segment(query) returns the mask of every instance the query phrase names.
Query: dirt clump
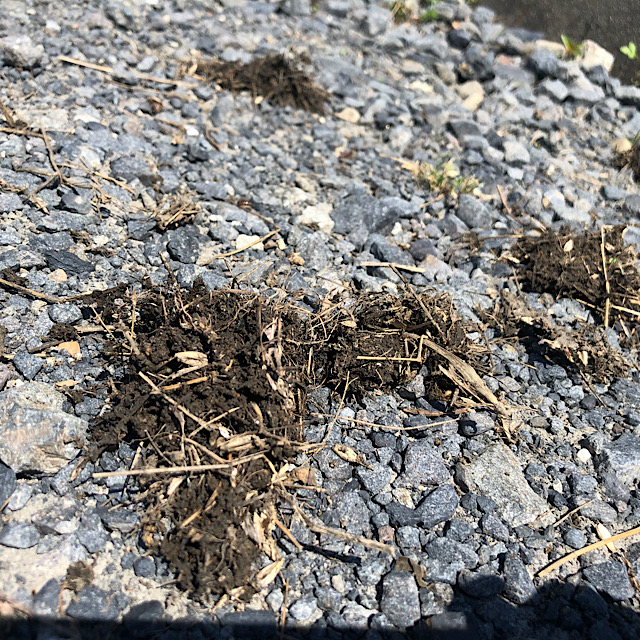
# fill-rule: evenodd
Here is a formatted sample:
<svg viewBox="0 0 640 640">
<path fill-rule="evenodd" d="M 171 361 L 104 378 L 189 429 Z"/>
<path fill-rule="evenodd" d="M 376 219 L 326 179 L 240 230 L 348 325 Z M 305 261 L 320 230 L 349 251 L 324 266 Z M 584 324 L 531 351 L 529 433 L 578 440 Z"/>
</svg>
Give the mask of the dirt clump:
<svg viewBox="0 0 640 640">
<path fill-rule="evenodd" d="M 394 388 L 412 378 L 424 365 L 431 373 L 430 392 L 455 402 L 499 403 L 476 372 L 482 368 L 486 350 L 467 337 L 472 328 L 459 318 L 448 295 L 364 295 L 356 299 L 324 300 L 314 314 L 279 294 L 264 295 L 233 289 L 210 290 L 198 279 L 190 290 L 146 284 L 138 292 L 120 287 L 85 298 L 88 309 L 106 330 L 104 356 L 127 373 L 115 382 L 109 410 L 93 424 L 90 457 L 96 461 L 104 450 L 115 450 L 124 441 L 139 449 L 139 462 L 130 473 L 136 474 L 146 511 L 141 539 L 150 551 L 164 556 L 184 589 L 198 596 L 226 593 L 235 597 L 247 597 L 274 579 L 282 563 L 275 538 L 288 518 L 277 509 L 296 480 L 287 465 L 311 445 L 302 442 L 308 392 L 323 384 L 346 396 Z M 255 565 L 262 553 L 271 562 L 256 574 Z"/>
<path fill-rule="evenodd" d="M 608 383 L 619 377 L 625 377 L 630 367 L 619 352 L 610 343 L 603 328 L 592 324 L 583 324 L 575 329 L 559 326 L 553 322 L 545 309 L 533 308 L 522 295 L 516 295 L 504 289 L 491 310 L 476 309 L 476 314 L 488 326 L 497 331 L 497 337 L 506 340 L 517 340 L 524 345 L 532 360 L 549 360 L 565 367 L 579 371 L 587 380 L 602 383 Z"/>
<path fill-rule="evenodd" d="M 566 227 L 559 232 L 548 231 L 537 237 L 524 237 L 517 242 L 512 250 L 512 255 L 520 265 L 516 272 L 519 283 L 525 291 L 551 294 L 555 297 L 566 297 L 579 301 L 593 311 L 597 319 L 606 327 L 613 326 L 616 320 L 637 322 L 640 312 L 640 274 L 636 266 L 637 257 L 634 250 L 623 241 L 625 226 L 603 228 L 598 232 L 578 234 Z"/>
<path fill-rule="evenodd" d="M 630 149 L 626 151 L 616 154 L 613 161 L 615 166 L 621 169 L 630 168 L 636 182 L 640 182 L 640 137 L 636 137 Z"/>
<path fill-rule="evenodd" d="M 276 54 L 256 58 L 247 63 L 218 61 L 218 60 L 201 61 L 197 62 L 196 72 L 209 80 L 217 83 L 224 89 L 234 92 L 249 91 L 254 99 L 261 97 L 276 105 L 293 107 L 320 114 L 325 113 L 325 104 L 329 99 L 329 93 L 315 84 L 310 76 L 300 68 L 299 62 L 282 54 Z"/>
</svg>

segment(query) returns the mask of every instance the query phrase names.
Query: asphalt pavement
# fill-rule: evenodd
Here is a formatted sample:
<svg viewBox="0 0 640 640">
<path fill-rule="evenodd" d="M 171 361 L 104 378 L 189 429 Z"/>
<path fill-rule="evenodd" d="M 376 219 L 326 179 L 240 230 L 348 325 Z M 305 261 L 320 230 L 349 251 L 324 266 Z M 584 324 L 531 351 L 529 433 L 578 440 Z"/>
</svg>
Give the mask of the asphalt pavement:
<svg viewBox="0 0 640 640">
<path fill-rule="evenodd" d="M 576 41 L 590 39 L 597 42 L 616 56 L 613 73 L 626 82 L 640 81 L 640 59 L 630 60 L 619 51 L 620 47 L 634 40 L 640 52 L 640 0 L 482 0 L 481 4 L 492 8 L 506 25 L 543 32 L 548 39 L 560 41 L 560 35 L 564 33 Z"/>
</svg>

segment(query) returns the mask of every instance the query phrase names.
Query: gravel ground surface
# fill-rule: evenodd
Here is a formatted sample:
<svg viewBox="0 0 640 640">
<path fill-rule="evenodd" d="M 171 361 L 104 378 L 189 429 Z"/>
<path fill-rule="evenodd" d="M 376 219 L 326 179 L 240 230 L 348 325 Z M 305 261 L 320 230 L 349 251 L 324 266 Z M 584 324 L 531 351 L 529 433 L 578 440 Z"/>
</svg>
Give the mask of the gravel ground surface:
<svg viewBox="0 0 640 640">
<path fill-rule="evenodd" d="M 457 414 L 429 395 L 429 372 L 424 370 L 403 388 L 344 401 L 324 386 L 312 392 L 311 417 L 304 423 L 309 441 L 327 441 L 321 453 L 294 461 L 311 469 L 317 487 L 298 494 L 317 523 L 389 545 L 393 555 L 310 529 L 294 518 L 278 543 L 284 562 L 279 576 L 246 603 L 219 596 L 202 603 L 181 590 L 167 561 L 148 552 L 133 478 L 93 478 L 93 472 L 130 469 L 136 448 L 127 443 L 82 467 L 82 447 L 120 372 L 103 357 L 104 334 L 81 331 L 95 322 L 76 295 L 116 286 L 166 282 L 169 267 L 184 287 L 200 276 L 208 287 L 301 291 L 305 303 L 364 292 L 403 292 L 402 272 L 416 291 L 449 292 L 460 315 L 478 322 L 477 308 L 491 309 L 502 290 L 520 291 L 509 262 L 496 260 L 523 234 L 570 225 L 575 231 L 625 223 L 628 242 L 640 244 L 640 195 L 630 172 L 613 167 L 613 145 L 640 132 L 640 89 L 623 86 L 601 66 L 560 59 L 519 32 L 505 30 L 487 9 L 449 1 L 438 4 L 435 22 L 395 24 L 388 6 L 353 0 L 328 0 L 313 8 L 307 0 L 198 2 L 192 0 L 42 1 L 4 0 L 0 8 L 0 81 L 4 120 L 0 133 L 0 324 L 5 340 L 0 372 L 0 616 L 20 618 L 8 637 L 95 637 L 224 638 L 277 635 L 284 619 L 286 634 L 322 638 L 474 638 L 635 639 L 640 637 L 640 538 L 635 535 L 581 555 L 542 577 L 537 574 L 552 562 L 612 534 L 640 526 L 640 395 L 635 350 L 622 351 L 631 368 L 626 378 L 593 383 L 564 360 L 543 359 L 522 341 L 494 341 L 491 328 L 485 332 L 494 367 L 483 383 L 505 403 L 516 408 L 511 439 L 491 406 Z M 313 79 L 331 95 L 323 116 L 224 90 L 194 74 L 197 56 L 241 63 L 273 52 L 304 59 Z M 527 298 L 560 328 L 595 322 L 587 300 L 555 299 L 538 291 Z M 151 213 L 165 210 L 178 196 L 196 210 L 187 224 L 163 231 Z M 54 346 L 48 332 L 59 322 L 75 326 L 81 337 Z M 452 168 L 480 185 L 471 194 L 472 183 L 441 176 Z M 623 328 L 619 323 L 606 334 L 615 350 Z M 40 627 L 33 616 L 61 621 L 57 629 Z M 396 263 L 414 268 L 403 272 L 370 262 Z M 468 231 L 491 238 L 472 247 Z M 432 165 L 421 182 L 410 169 Z"/>
</svg>

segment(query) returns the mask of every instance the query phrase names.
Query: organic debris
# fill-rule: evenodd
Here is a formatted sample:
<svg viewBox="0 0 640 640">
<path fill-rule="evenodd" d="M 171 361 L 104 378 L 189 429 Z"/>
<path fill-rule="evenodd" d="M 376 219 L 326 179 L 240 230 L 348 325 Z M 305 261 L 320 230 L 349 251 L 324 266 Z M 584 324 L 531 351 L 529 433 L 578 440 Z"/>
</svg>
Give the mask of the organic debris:
<svg viewBox="0 0 640 640">
<path fill-rule="evenodd" d="M 290 60 L 282 54 L 275 54 L 254 59 L 246 64 L 214 60 L 197 62 L 196 72 L 217 83 L 224 89 L 234 92 L 249 91 L 254 99 L 261 97 L 276 105 L 293 107 L 320 114 L 324 114 L 324 105 L 329 99 L 329 93 L 315 84 L 309 75 L 302 70 L 295 61 Z"/>
<path fill-rule="evenodd" d="M 626 151 L 617 154 L 614 158 L 614 165 L 622 169 L 630 168 L 632 170 L 635 181 L 640 183 L 640 135 L 634 141 L 630 149 Z"/>
<path fill-rule="evenodd" d="M 157 228 L 162 231 L 179 227 L 192 221 L 200 210 L 200 205 L 192 199 L 183 195 L 164 197 L 152 213 L 152 217 L 155 218 Z"/>
<path fill-rule="evenodd" d="M 578 370 L 586 379 L 601 383 L 608 383 L 617 378 L 626 376 L 629 366 L 618 351 L 609 343 L 604 329 L 593 324 L 585 324 L 575 330 L 557 326 L 544 309 L 533 309 L 523 296 L 517 296 L 505 289 L 491 311 L 476 309 L 476 315 L 490 327 L 498 330 L 500 337 L 506 339 L 517 338 L 525 347 L 531 356 L 545 357 L 558 364 Z"/>
<path fill-rule="evenodd" d="M 578 234 L 566 227 L 559 232 L 548 231 L 537 237 L 525 237 L 518 241 L 511 252 L 521 266 L 516 273 L 523 290 L 540 293 L 547 292 L 556 297 L 566 297 L 579 301 L 593 311 L 598 320 L 606 327 L 612 326 L 616 319 L 625 320 L 632 319 L 635 324 L 640 317 L 640 274 L 636 266 L 637 257 L 634 250 L 623 241 L 625 226 L 602 227 L 599 232 Z"/>
<path fill-rule="evenodd" d="M 409 380 L 425 365 L 431 374 L 428 380 L 430 394 L 456 403 L 487 402 L 504 416 L 506 409 L 478 376 L 486 350 L 466 337 L 473 328 L 460 320 L 448 295 L 365 295 L 356 300 L 325 300 L 317 313 L 305 312 L 293 301 L 236 290 L 209 291 L 199 279 L 190 291 L 146 285 L 137 293 L 121 287 L 92 295 L 84 301 L 109 336 L 104 353 L 108 360 L 127 369 L 110 402 L 111 408 L 93 426 L 91 459 L 126 442 L 140 448 L 139 464 L 128 472 L 98 473 L 96 478 L 124 473 L 137 476 L 147 511 L 142 539 L 151 551 L 164 555 L 182 587 L 201 597 L 217 592 L 245 598 L 275 578 L 282 563 L 273 534 L 288 530 L 277 508 L 282 500 L 313 531 L 318 531 L 287 491 L 298 476 L 288 474 L 289 463 L 299 452 L 324 446 L 302 443 L 308 391 L 324 383 L 345 396 L 375 390 L 389 390 Z M 262 551 L 272 562 L 256 575 L 253 567 Z M 375 541 L 362 539 L 361 545 L 387 549 Z M 324 528 L 322 532 L 343 537 L 349 534 Z"/>
</svg>

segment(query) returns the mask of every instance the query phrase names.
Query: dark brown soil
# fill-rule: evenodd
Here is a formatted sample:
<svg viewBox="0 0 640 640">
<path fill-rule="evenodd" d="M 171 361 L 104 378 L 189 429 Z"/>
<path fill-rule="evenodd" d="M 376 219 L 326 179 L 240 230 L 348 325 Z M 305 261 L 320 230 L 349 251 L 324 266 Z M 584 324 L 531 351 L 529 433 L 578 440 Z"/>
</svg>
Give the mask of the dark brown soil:
<svg viewBox="0 0 640 640">
<path fill-rule="evenodd" d="M 208 79 L 217 83 L 224 89 L 235 92 L 249 91 L 254 98 L 261 97 L 278 106 L 290 106 L 320 114 L 324 114 L 324 107 L 329 98 L 329 94 L 314 83 L 310 76 L 300 68 L 297 61 L 291 61 L 281 54 L 256 58 L 248 63 L 214 61 L 200 61 L 197 65 L 197 72 Z"/>
<path fill-rule="evenodd" d="M 538 237 L 525 237 L 517 242 L 512 252 L 521 267 L 515 272 L 523 290 L 540 293 L 547 292 L 556 297 L 572 298 L 585 304 L 605 326 L 613 326 L 616 320 L 636 325 L 640 312 L 640 300 L 637 295 L 640 288 L 640 274 L 636 266 L 637 257 L 633 249 L 624 243 L 624 226 L 604 228 L 601 232 L 577 234 L 568 228 L 563 229 L 560 233 L 549 231 Z"/>
<path fill-rule="evenodd" d="M 480 369 L 484 350 L 466 338 L 471 328 L 459 319 L 448 296 L 407 295 L 366 295 L 357 300 L 325 301 L 317 314 L 303 315 L 294 303 L 237 290 L 210 291 L 198 280 L 190 291 L 147 286 L 136 294 L 121 287 L 86 298 L 88 307 L 109 330 L 104 353 L 111 362 L 125 364 L 128 376 L 117 382 L 117 392 L 111 397 L 111 408 L 93 427 L 92 459 L 126 441 L 142 448 L 139 468 L 160 470 L 138 476 L 147 512 L 142 539 L 150 550 L 165 556 L 183 588 L 203 597 L 211 593 L 227 593 L 237 597 L 249 596 L 259 587 L 253 567 L 261 552 L 277 563 L 279 554 L 274 537 L 279 504 L 288 480 L 282 466 L 305 448 L 302 437 L 308 391 L 321 383 L 347 395 L 394 388 L 412 378 L 424 364 L 431 370 L 430 388 L 435 397 L 458 398 L 452 390 L 470 374 L 461 363 Z M 184 470 L 207 465 L 214 468 Z"/>
<path fill-rule="evenodd" d="M 624 360 L 618 351 L 611 347 L 602 328 L 591 324 L 585 324 L 574 330 L 555 325 L 545 311 L 532 309 L 524 297 L 515 295 L 504 289 L 491 311 L 476 309 L 476 313 L 487 325 L 499 331 L 499 337 L 509 340 L 514 338 L 524 344 L 532 360 L 540 357 L 578 371 L 589 381 L 609 383 L 616 378 L 625 377 L 630 367 Z"/>
</svg>

